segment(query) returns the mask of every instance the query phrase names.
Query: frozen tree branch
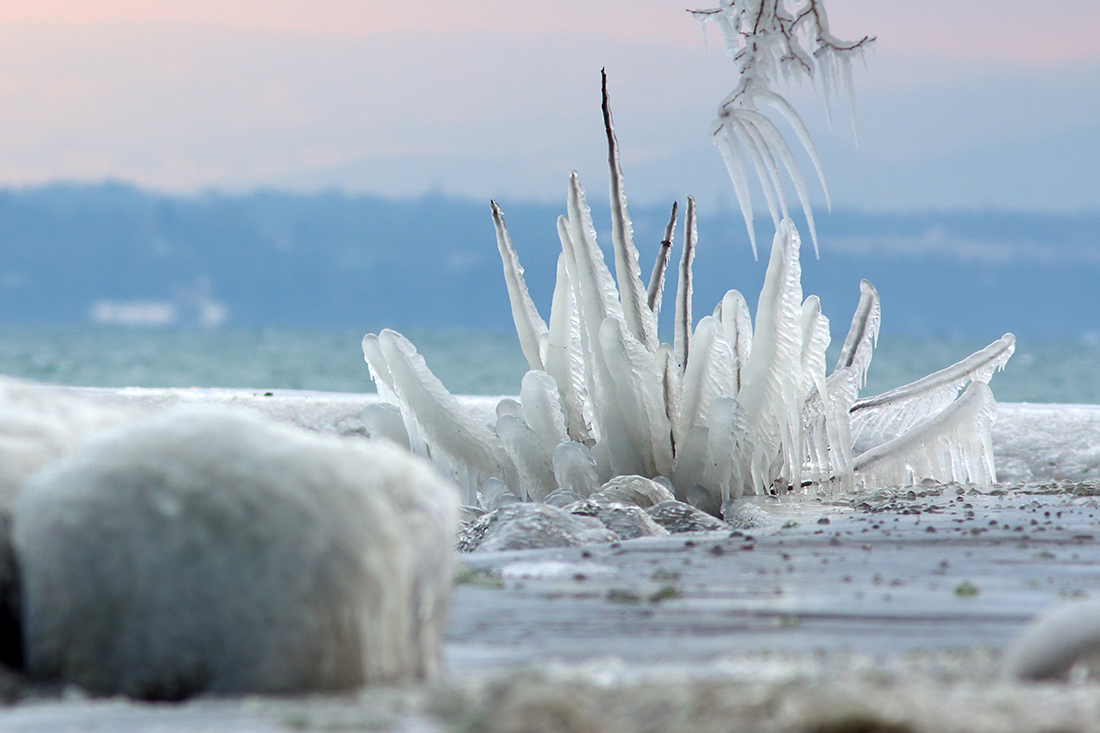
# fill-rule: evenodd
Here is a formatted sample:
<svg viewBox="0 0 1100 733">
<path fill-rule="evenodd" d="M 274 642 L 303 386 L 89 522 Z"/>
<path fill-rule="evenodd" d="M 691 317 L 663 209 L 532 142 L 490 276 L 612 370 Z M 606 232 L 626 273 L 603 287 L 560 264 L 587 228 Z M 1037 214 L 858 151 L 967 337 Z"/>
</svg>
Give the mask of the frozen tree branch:
<svg viewBox="0 0 1100 733">
<path fill-rule="evenodd" d="M 819 246 L 805 182 L 791 150 L 776 124 L 759 110 L 761 106 L 771 108 L 792 127 L 799 142 L 810 158 L 828 203 L 829 196 L 819 157 L 804 123 L 794 107 L 772 88 L 780 81 L 821 78 L 826 96 L 844 89 L 854 116 L 850 60 L 868 48 L 875 39 L 867 35 L 855 42 L 843 42 L 831 33 L 822 0 L 721 0 L 718 8 L 688 11 L 703 22 L 715 22 L 723 37 L 725 48 L 738 69 L 739 82 L 720 105 L 712 133 L 728 169 L 748 231 L 755 257 L 756 247 L 749 182 L 744 160 L 749 159 L 760 181 L 775 226 L 788 214 L 779 168 L 785 170 L 795 188 L 809 227 L 816 254 Z"/>
</svg>

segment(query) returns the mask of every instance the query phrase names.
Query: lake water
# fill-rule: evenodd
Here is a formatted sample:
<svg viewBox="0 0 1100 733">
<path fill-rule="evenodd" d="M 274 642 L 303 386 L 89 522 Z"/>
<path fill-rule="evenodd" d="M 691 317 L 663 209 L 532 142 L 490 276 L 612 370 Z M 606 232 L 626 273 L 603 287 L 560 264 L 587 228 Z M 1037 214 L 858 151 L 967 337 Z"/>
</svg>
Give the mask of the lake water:
<svg viewBox="0 0 1100 733">
<path fill-rule="evenodd" d="M 208 329 L 148 329 L 37 326 L 33 327 L 0 327 L 0 373 L 58 384 L 105 387 L 231 387 L 316 390 L 340 392 L 374 392 L 374 388 L 362 356 L 360 331 L 236 330 Z M 1100 404 L 1100 341 L 1021 341 L 1007 368 L 990 382 L 998 401 Z M 526 366 L 514 334 L 452 331 L 410 331 L 405 334 L 416 346 L 434 372 L 453 394 L 516 394 Z M 993 334 L 986 342 L 950 339 L 881 337 L 872 362 L 864 395 L 884 391 L 949 365 L 1001 335 Z"/>
</svg>

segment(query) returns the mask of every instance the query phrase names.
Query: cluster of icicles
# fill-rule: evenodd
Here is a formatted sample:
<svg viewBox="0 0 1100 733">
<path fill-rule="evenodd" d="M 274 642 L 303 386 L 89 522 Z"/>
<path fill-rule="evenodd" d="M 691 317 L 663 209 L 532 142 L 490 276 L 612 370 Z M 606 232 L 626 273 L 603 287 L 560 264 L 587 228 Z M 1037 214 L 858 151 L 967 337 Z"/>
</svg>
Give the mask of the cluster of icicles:
<svg viewBox="0 0 1100 733">
<path fill-rule="evenodd" d="M 828 322 L 816 296 L 802 297 L 798 232 L 787 218 L 777 228 L 753 327 L 745 298 L 734 289 L 691 330 L 692 260 L 697 235 L 694 202 L 689 197 L 677 288 L 674 344 L 658 343 L 657 322 L 676 215 L 675 205 L 648 288 L 642 281 L 609 111 L 604 107 L 608 137 L 615 278 L 611 274 L 598 247 L 588 205 L 576 173 L 569 179 L 568 214 L 557 221 L 562 246 L 548 325 L 533 304 L 499 207 L 493 202 L 492 211 L 518 338 L 530 369 L 523 378 L 518 401 L 507 397 L 497 405 L 495 426 L 481 423 L 432 374 L 409 340 L 391 329 L 363 337 L 364 355 L 383 401 L 363 413 L 371 433 L 392 438 L 430 459 L 461 486 L 464 504 L 477 506 L 507 490 L 523 501 L 540 501 L 559 488 L 586 498 L 614 476 L 641 475 L 672 486 L 676 498 L 717 514 L 741 496 L 797 490 L 828 491 L 910 484 L 925 479 L 989 484 L 996 480 L 990 434 L 996 407 L 987 381 L 1012 355 L 1015 340 L 1011 333 L 953 366 L 885 394 L 859 399 L 880 323 L 879 296 L 869 281 L 861 282 L 861 298 L 835 369 L 827 375 Z"/>
</svg>

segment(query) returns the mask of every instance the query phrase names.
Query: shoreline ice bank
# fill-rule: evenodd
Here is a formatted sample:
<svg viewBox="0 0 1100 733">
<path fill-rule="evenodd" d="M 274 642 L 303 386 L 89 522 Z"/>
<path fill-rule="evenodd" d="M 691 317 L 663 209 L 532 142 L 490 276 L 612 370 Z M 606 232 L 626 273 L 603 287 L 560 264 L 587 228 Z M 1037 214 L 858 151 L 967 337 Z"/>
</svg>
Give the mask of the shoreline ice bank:
<svg viewBox="0 0 1100 733">
<path fill-rule="evenodd" d="M 1100 479 L 1100 405 L 1020 403 L 999 402 L 992 433 L 998 483 L 1026 484 Z M 364 405 L 381 401 L 378 395 L 289 390 L 172 388 L 159 389 L 143 388 L 73 388 L 78 394 L 122 396 L 134 404 L 151 407 L 184 404 L 206 403 L 234 405 L 260 412 L 273 418 L 315 431 L 340 435 L 366 435 L 360 414 Z M 504 396 L 459 395 L 458 400 L 479 422 L 491 424 L 496 420 L 495 406 Z"/>
<path fill-rule="evenodd" d="M 362 414 L 365 406 L 383 401 L 377 394 L 334 393 L 313 391 L 215 388 L 88 388 L 48 385 L 0 376 L 0 506 L 8 506 L 16 486 L 33 471 L 75 449 L 83 440 L 113 426 L 145 417 L 171 407 L 206 405 L 240 409 L 263 415 L 286 424 L 327 435 L 368 437 Z M 1100 405 L 999 403 L 991 434 L 999 484 L 1100 481 Z M 496 420 L 496 405 L 504 396 L 465 396 L 457 398 L 477 422 L 492 425 Z"/>
</svg>

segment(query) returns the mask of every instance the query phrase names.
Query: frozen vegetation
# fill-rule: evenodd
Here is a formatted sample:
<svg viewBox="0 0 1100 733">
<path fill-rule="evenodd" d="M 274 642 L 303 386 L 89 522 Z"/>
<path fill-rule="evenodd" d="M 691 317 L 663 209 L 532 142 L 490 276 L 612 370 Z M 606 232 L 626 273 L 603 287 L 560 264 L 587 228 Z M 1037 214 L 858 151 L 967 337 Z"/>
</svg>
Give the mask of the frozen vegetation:
<svg viewBox="0 0 1100 733">
<path fill-rule="evenodd" d="M 855 104 L 850 64 L 872 45 L 875 39 L 868 36 L 853 42 L 844 42 L 831 33 L 823 0 L 722 0 L 718 8 L 689 11 L 705 23 L 712 22 L 720 29 L 726 52 L 738 68 L 738 83 L 721 103 L 711 131 L 731 178 L 755 254 L 756 244 L 746 159 L 750 160 L 762 187 L 771 217 L 777 228 L 788 213 L 780 169 L 789 174 L 808 224 L 816 253 L 818 247 L 813 215 L 804 179 L 791 150 L 777 125 L 761 111 L 761 107 L 773 109 L 793 130 L 810 159 L 828 202 L 828 194 L 823 169 L 808 129 L 795 108 L 774 88 L 777 81 L 817 80 L 823 84 L 827 104 L 830 94 L 845 92 L 852 117 L 852 127 L 855 132 Z"/>
<path fill-rule="evenodd" d="M 689 196 L 676 291 L 673 344 L 659 343 L 656 328 L 676 216 L 675 206 L 648 285 L 641 279 L 605 84 L 604 115 L 609 154 L 614 275 L 605 264 L 578 175 L 569 177 L 567 214 L 557 220 L 561 248 L 549 321 L 543 320 L 532 300 L 500 209 L 494 202 L 492 212 L 517 334 L 529 367 L 516 399 L 501 400 L 493 423 L 479 422 L 445 389 L 407 339 L 391 329 L 364 337 L 363 352 L 384 403 L 368 412 L 370 432 L 390 438 L 429 458 L 461 487 L 465 505 L 491 509 L 486 482 L 522 501 L 544 501 L 557 490 L 568 490 L 582 500 L 616 477 L 641 475 L 667 484 L 677 499 L 716 514 L 731 512 L 731 503 L 744 496 L 802 491 L 819 492 L 909 484 L 925 479 L 990 484 L 996 476 L 990 437 L 996 406 L 986 382 L 1010 357 L 1016 343 L 1011 333 L 951 367 L 881 395 L 859 398 L 880 324 L 879 295 L 867 280 L 836 366 L 828 372 L 824 358 L 831 336 L 817 297 L 801 293 L 800 237 L 789 217 L 778 223 L 754 321 L 740 292 L 731 289 L 707 316 L 693 322 L 692 261 L 697 239 L 695 204 Z"/>
</svg>

